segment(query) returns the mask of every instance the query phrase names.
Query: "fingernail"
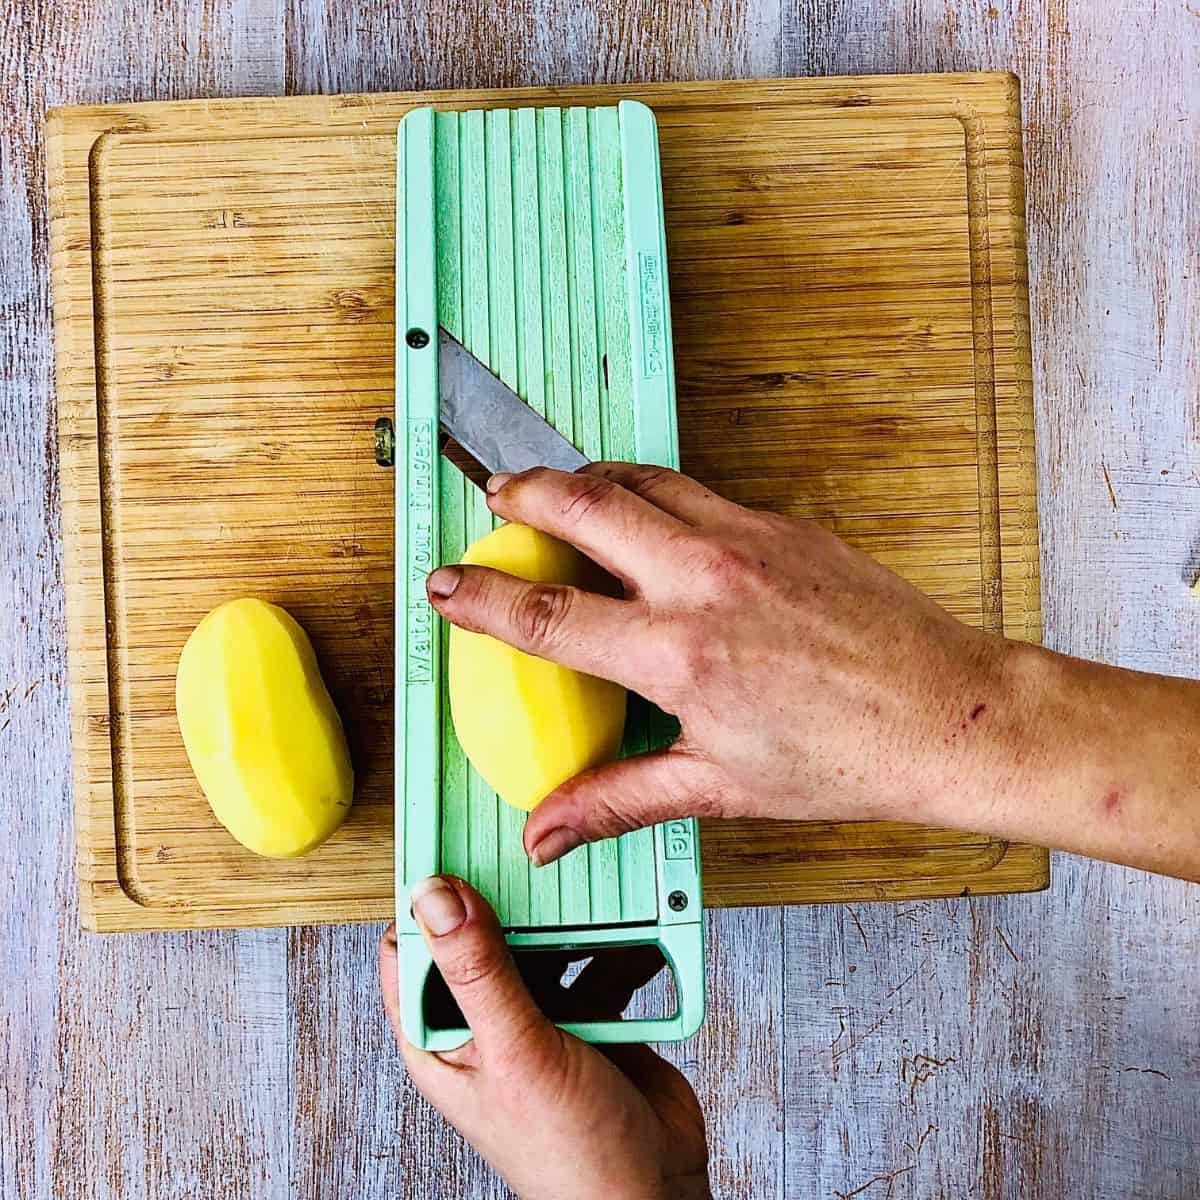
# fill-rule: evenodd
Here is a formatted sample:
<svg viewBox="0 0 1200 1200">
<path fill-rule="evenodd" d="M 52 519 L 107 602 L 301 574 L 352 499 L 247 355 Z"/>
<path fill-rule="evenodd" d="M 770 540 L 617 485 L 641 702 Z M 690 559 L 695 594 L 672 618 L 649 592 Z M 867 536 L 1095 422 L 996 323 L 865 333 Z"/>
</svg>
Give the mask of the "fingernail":
<svg viewBox="0 0 1200 1200">
<path fill-rule="evenodd" d="M 444 936 L 457 930 L 466 920 L 466 910 L 459 893 L 445 880 L 437 875 L 417 882 L 412 889 L 411 899 L 414 916 L 425 932 L 436 937 Z"/>
<path fill-rule="evenodd" d="M 486 490 L 489 495 L 493 495 L 497 493 L 513 478 L 513 474 L 509 472 L 503 472 L 492 475 L 487 481 L 486 486 Z"/>
<path fill-rule="evenodd" d="M 531 850 L 530 857 L 535 866 L 543 866 L 561 857 L 582 844 L 583 840 L 574 830 L 565 827 L 561 827 L 551 831 L 542 837 Z"/>
<path fill-rule="evenodd" d="M 427 590 L 431 595 L 441 598 L 448 598 L 455 592 L 462 578 L 462 572 L 460 568 L 455 566 L 445 566 L 437 569 L 428 576 L 427 583 Z"/>
</svg>

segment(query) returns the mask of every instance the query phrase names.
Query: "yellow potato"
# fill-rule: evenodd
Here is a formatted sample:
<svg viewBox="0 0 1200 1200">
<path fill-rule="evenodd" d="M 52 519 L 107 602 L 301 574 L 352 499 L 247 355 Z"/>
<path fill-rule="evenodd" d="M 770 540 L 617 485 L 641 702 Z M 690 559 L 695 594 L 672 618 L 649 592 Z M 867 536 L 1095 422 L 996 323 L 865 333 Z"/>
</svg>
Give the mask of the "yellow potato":
<svg viewBox="0 0 1200 1200">
<path fill-rule="evenodd" d="M 619 753 L 625 719 L 626 693 L 620 686 L 523 653 L 491 637 L 451 627 L 449 650 L 449 693 L 456 736 L 475 769 L 508 804 L 528 812 L 558 785 L 584 770 L 611 760 Z M 492 567 L 533 582 L 567 584 L 603 591 L 608 578 L 589 560 L 573 548 L 544 533 L 519 524 L 506 524 L 469 546 L 462 562 Z"/>
<path fill-rule="evenodd" d="M 178 721 L 190 763 L 216 817 L 244 847 L 262 856 L 283 858 L 299 856 L 321 844 L 340 826 L 353 797 L 353 773 L 341 722 L 323 682 L 311 643 L 302 628 L 281 608 L 250 597 L 223 603 L 199 623 L 184 645 L 177 670 L 176 701 Z"/>
</svg>

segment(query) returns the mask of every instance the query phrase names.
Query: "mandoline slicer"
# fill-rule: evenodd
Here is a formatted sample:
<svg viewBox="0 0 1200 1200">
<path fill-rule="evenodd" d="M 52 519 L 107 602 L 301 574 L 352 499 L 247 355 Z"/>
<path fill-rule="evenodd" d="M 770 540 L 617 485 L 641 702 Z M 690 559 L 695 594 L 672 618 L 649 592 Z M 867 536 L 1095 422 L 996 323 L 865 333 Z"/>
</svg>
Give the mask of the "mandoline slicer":
<svg viewBox="0 0 1200 1200">
<path fill-rule="evenodd" d="M 403 1026 L 417 1047 L 448 1050 L 467 1040 L 468 1030 L 433 1028 L 425 1002 L 432 961 L 410 914 L 410 886 L 434 872 L 454 873 L 468 880 L 493 903 L 513 947 L 563 950 L 656 943 L 674 972 L 678 1007 L 674 1017 L 565 1024 L 564 1029 L 593 1042 L 675 1041 L 693 1034 L 703 1015 L 703 953 L 698 835 L 695 820 L 680 820 L 575 850 L 555 865 L 533 869 L 520 842 L 526 814 L 506 806 L 471 768 L 455 738 L 445 684 L 448 637 L 427 604 L 423 581 L 433 566 L 458 561 L 468 544 L 494 527 L 483 493 L 439 453 L 437 327 L 442 325 L 588 456 L 678 466 L 672 350 L 657 132 L 652 113 L 640 103 L 622 102 L 616 107 L 411 111 L 399 125 L 396 242 L 396 739 L 395 762 L 396 882 Z M 676 729 L 664 714 L 632 696 L 624 754 L 668 744 Z"/>
</svg>

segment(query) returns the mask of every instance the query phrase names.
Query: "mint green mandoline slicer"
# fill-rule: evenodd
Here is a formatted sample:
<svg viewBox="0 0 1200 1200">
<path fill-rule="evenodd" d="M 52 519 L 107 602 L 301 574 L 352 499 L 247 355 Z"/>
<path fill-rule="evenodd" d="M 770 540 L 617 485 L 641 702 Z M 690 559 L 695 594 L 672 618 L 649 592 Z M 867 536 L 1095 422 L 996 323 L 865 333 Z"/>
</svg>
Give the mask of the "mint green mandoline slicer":
<svg viewBox="0 0 1200 1200">
<path fill-rule="evenodd" d="M 698 831 L 694 820 L 680 820 L 575 850 L 555 865 L 533 869 L 521 845 L 525 814 L 506 806 L 469 766 L 454 734 L 445 682 L 448 638 L 426 601 L 424 581 L 433 566 L 458 561 L 468 544 L 494 527 L 483 493 L 439 453 L 438 329 L 441 325 L 589 457 L 678 466 L 672 351 L 657 135 L 653 114 L 641 103 L 623 102 L 614 107 L 409 112 L 398 128 L 396 292 L 396 883 L 403 1027 L 416 1046 L 439 1051 L 461 1045 L 468 1031 L 433 1027 L 426 1005 L 432 960 L 409 912 L 412 884 L 440 871 L 465 877 L 493 903 L 513 947 L 569 950 L 657 944 L 674 973 L 679 1007 L 671 1018 L 565 1023 L 567 1030 L 592 1042 L 668 1041 L 690 1037 L 703 1019 L 704 983 Z M 632 697 L 623 753 L 634 754 L 669 743 L 675 731 L 671 718 Z"/>
</svg>

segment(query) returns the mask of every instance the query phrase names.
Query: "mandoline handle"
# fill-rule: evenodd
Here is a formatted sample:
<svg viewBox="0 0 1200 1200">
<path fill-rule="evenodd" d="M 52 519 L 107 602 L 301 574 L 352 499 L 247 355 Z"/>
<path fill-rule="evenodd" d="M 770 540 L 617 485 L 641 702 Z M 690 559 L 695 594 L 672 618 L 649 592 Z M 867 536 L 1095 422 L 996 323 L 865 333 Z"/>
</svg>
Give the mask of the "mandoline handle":
<svg viewBox="0 0 1200 1200">
<path fill-rule="evenodd" d="M 692 1036 L 702 1023 L 704 1008 L 703 928 L 699 921 L 668 926 L 516 932 L 506 935 L 510 946 L 582 950 L 613 946 L 658 945 L 675 978 L 678 1007 L 672 1017 L 559 1023 L 560 1028 L 592 1044 L 664 1042 L 680 1041 Z M 472 1036 L 467 1028 L 435 1029 L 426 1024 L 423 1002 L 426 985 L 433 968 L 433 959 L 422 936 L 404 930 L 399 940 L 401 990 L 401 1022 L 406 1038 L 418 1048 L 433 1051 L 455 1050 Z"/>
</svg>

